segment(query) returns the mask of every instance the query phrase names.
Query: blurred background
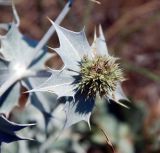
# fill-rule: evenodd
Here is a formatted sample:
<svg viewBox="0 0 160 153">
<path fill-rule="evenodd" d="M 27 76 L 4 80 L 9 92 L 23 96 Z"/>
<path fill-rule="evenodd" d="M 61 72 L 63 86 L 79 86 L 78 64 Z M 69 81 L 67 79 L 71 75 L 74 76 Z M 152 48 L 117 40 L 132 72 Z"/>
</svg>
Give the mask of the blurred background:
<svg viewBox="0 0 160 153">
<path fill-rule="evenodd" d="M 91 132 L 83 122 L 74 125 L 64 137 L 54 143 L 54 139 L 51 141 L 52 130 L 48 133 L 47 140 L 47 149 L 43 152 L 50 153 L 84 153 L 82 152 L 91 153 L 159 153 L 160 151 L 160 41 L 160 0 L 99 0 L 101 5 L 96 4 L 88 0 L 75 0 L 75 1 L 70 12 L 61 25 L 73 31 L 80 31 L 84 26 L 90 43 L 93 41 L 93 36 L 95 27 L 101 24 L 105 35 L 110 54 L 120 57 L 122 66 L 124 69 L 127 80 L 123 84 L 124 91 L 131 101 L 129 110 L 116 105 L 117 104 L 109 104 L 104 101 L 103 103 L 98 103 L 91 118 L 92 131 Z M 53 20 L 56 18 L 64 6 L 67 1 L 61 0 L 34 0 L 30 1 L 24 0 L 15 0 L 16 7 L 21 20 L 20 27 L 22 33 L 36 40 L 40 40 L 44 34 L 51 25 L 47 18 L 47 16 Z M 0 22 L 7 22 L 12 21 L 12 14 L 10 6 L 0 6 Z M 25 143 L 25 148 L 28 148 L 29 152 L 37 153 L 40 146 L 40 143 L 36 142 Z M 47 62 L 49 66 L 58 68 L 62 63 L 58 56 L 54 56 L 54 58 Z M 54 47 L 58 46 L 58 40 L 55 33 L 49 42 L 49 46 Z M 6 145 L 4 148 L 5 152 L 9 152 Z M 109 139 L 113 146 L 109 145 L 108 140 Z M 14 143 L 14 146 L 19 145 L 19 144 Z M 23 143 L 20 144 L 24 147 Z"/>
</svg>

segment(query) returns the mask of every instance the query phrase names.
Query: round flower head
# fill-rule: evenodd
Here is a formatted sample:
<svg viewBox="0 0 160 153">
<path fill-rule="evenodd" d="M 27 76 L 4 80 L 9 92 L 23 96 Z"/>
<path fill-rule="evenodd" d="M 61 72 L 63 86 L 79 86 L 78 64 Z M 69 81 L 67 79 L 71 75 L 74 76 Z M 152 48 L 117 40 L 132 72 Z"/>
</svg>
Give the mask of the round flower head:
<svg viewBox="0 0 160 153">
<path fill-rule="evenodd" d="M 105 98 L 109 101 L 110 100 L 114 101 L 123 106 L 127 107 L 119 101 L 126 98 L 121 87 L 121 83 L 124 79 L 122 70 L 117 62 L 117 58 L 110 56 L 107 49 L 104 36 L 100 25 L 99 30 L 99 36 L 97 39 L 96 33 L 92 46 L 90 46 L 86 38 L 86 36 L 83 29 L 81 32 L 73 32 L 69 30 L 63 28 L 57 25 L 51 21 L 55 28 L 59 38 L 60 43 L 60 47 L 52 49 L 59 54 L 61 58 L 64 63 L 64 67 L 60 70 L 51 70 L 52 76 L 42 85 L 38 88 L 31 91 L 46 91 L 57 94 L 58 98 L 63 97 L 70 97 L 66 102 L 65 106 L 66 120 L 65 127 L 68 127 L 82 120 L 86 120 L 90 126 L 89 120 L 91 113 L 93 109 L 95 104 L 95 100 L 96 96 L 100 96 L 101 98 Z"/>
<path fill-rule="evenodd" d="M 86 57 L 85 56 L 80 65 L 81 70 L 80 72 L 78 90 L 82 91 L 81 92 L 81 93 L 85 93 L 87 97 L 94 96 L 92 97 L 96 97 L 97 93 L 101 98 L 108 95 L 116 90 L 117 82 L 124 80 L 123 79 L 123 75 L 122 71 L 119 67 L 119 66 L 116 62 L 117 59 L 113 57 L 109 56 L 101 56 L 97 55 L 99 56 L 95 56 L 95 58 L 91 60 Z"/>
</svg>

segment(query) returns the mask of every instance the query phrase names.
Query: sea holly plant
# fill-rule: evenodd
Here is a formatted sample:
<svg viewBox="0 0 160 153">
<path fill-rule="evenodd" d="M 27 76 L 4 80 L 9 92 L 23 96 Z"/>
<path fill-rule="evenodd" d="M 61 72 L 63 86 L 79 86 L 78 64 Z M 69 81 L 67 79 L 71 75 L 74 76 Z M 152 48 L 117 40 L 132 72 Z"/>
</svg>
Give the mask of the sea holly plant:
<svg viewBox="0 0 160 153">
<path fill-rule="evenodd" d="M 82 120 L 87 121 L 90 127 L 90 117 L 96 102 L 96 98 L 106 99 L 109 102 L 115 102 L 125 107 L 128 107 L 122 103 L 121 100 L 127 100 L 126 96 L 125 96 L 121 87 L 121 83 L 125 80 L 122 69 L 118 63 L 118 59 L 110 55 L 109 54 L 107 49 L 105 39 L 101 27 L 99 27 L 99 36 L 97 37 L 95 32 L 95 37 L 92 45 L 90 47 L 83 29 L 81 32 L 73 32 L 59 26 L 59 25 L 69 11 L 74 0 L 68 0 L 68 2 L 54 23 L 53 21 L 51 27 L 40 41 L 41 42 L 36 42 L 22 34 L 19 29 L 20 21 L 13 2 L 12 7 L 14 19 L 13 23 L 0 24 L 0 29 L 8 30 L 6 35 L 0 35 L 0 112 L 8 116 L 12 109 L 19 104 L 18 102 L 21 96 L 21 90 L 24 86 L 29 92 L 29 99 L 34 106 L 43 114 L 46 128 L 52 116 L 51 116 L 53 105 L 56 105 L 54 94 L 66 101 L 64 110 L 66 114 L 66 120 L 64 126 L 64 128 L 68 127 Z M 4 142 L 7 143 L 20 140 L 31 140 L 17 135 L 15 132 L 32 125 L 33 124 L 18 124 L 11 122 L 1 114 L 0 117 L 0 144 Z M 60 70 L 46 69 L 45 63 L 53 54 L 48 53 L 45 46 L 50 37 L 52 36 L 56 29 L 60 42 L 60 47 L 54 49 L 61 58 L 64 63 L 64 67 Z M 93 1 L 99 4 L 99 2 L 95 0 L 90 0 Z M 50 96 L 46 96 L 46 94 L 50 94 Z M 52 103 L 52 108 L 50 106 Z"/>
<path fill-rule="evenodd" d="M 31 45 L 27 41 L 26 37 L 21 34 L 19 30 L 19 25 L 20 21 L 15 8 L 14 3 L 12 3 L 12 6 L 14 19 L 13 23 L 1 24 L 0 28 L 2 28 L 8 31 L 6 35 L 0 36 L 0 41 L 1 45 L 0 52 L 0 113 L 10 114 L 10 112 L 18 103 L 21 93 L 20 91 L 22 86 L 23 86 L 29 90 L 30 89 L 37 85 L 37 82 L 42 82 L 45 77 L 50 75 L 46 69 L 45 65 L 44 65 L 47 60 L 54 54 L 47 53 L 45 46 L 47 42 L 54 32 L 55 30 L 53 25 L 51 27 L 41 40 L 36 46 Z M 47 99 L 49 98 L 41 94 L 34 93 L 29 97 L 32 104 L 42 112 L 45 118 L 46 122 L 48 122 L 48 118 L 51 117 L 47 109 L 49 109 L 47 105 Z M 60 24 L 70 10 L 70 2 L 68 2 L 58 17 L 55 22 L 58 24 Z"/>
<path fill-rule="evenodd" d="M 66 101 L 64 110 L 66 114 L 66 120 L 64 128 L 68 127 L 82 120 L 87 121 L 90 127 L 90 119 L 91 113 L 95 105 L 96 97 L 105 98 L 108 102 L 113 101 L 122 106 L 127 107 L 119 100 L 127 100 L 126 96 L 125 96 L 121 87 L 121 82 L 125 81 L 122 70 L 117 62 L 118 58 L 109 55 L 102 29 L 100 25 L 99 30 L 99 37 L 95 36 L 93 44 L 90 46 L 87 40 L 84 30 L 80 32 L 74 32 L 61 27 L 55 23 L 51 21 L 55 28 L 59 38 L 60 46 L 61 47 L 52 49 L 58 53 L 64 63 L 64 67 L 60 70 L 55 70 L 51 69 L 52 76 L 48 80 L 38 87 L 28 92 L 48 92 L 52 93 L 57 94 L 58 98 L 65 97 Z"/>
</svg>

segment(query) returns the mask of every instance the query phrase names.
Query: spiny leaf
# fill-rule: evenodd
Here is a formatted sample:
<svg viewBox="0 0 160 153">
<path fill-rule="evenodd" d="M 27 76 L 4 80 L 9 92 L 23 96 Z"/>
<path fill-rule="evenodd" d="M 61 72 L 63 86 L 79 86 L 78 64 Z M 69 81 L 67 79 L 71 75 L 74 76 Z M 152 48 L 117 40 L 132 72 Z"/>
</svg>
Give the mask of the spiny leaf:
<svg viewBox="0 0 160 153">
<path fill-rule="evenodd" d="M 91 97 L 87 99 L 86 99 L 85 95 L 84 95 L 80 93 L 76 93 L 75 98 L 71 100 L 66 102 L 65 108 L 64 108 L 66 115 L 66 121 L 64 127 L 65 128 L 67 128 L 74 124 L 79 122 L 83 120 L 87 122 L 89 126 L 90 130 L 91 128 L 90 123 L 90 119 L 91 113 L 94 107 L 95 101 L 93 97 Z"/>
<path fill-rule="evenodd" d="M 0 127 L 0 143 L 5 142 L 5 143 L 9 143 L 14 141 L 23 140 L 33 140 L 28 138 L 18 136 L 15 132 L 27 127 L 35 125 L 36 124 L 17 124 L 13 122 L 10 121 L 1 114 L 0 117 L 0 124 L 1 122 Z"/>
</svg>

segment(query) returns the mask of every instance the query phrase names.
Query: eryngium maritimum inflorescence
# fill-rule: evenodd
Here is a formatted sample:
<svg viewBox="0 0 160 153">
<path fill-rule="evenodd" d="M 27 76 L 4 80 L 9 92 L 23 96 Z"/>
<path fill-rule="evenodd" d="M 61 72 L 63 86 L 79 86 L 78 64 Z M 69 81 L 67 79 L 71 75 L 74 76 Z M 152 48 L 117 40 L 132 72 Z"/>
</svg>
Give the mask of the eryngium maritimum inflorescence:
<svg viewBox="0 0 160 153">
<path fill-rule="evenodd" d="M 114 101 L 122 106 L 127 107 L 119 100 L 127 99 L 123 92 L 121 87 L 121 83 L 124 79 L 122 70 L 117 62 L 117 58 L 109 55 L 106 45 L 105 39 L 100 25 L 99 30 L 99 37 L 95 36 L 93 44 L 90 46 L 86 38 L 86 36 L 83 29 L 81 32 L 74 32 L 61 27 L 57 25 L 51 21 L 55 28 L 59 38 L 60 44 L 60 48 L 53 48 L 61 58 L 64 63 L 64 67 L 60 70 L 51 70 L 52 76 L 38 88 L 32 90 L 32 92 L 41 91 L 46 92 L 50 92 L 56 94 L 58 98 L 63 97 L 71 97 L 67 98 L 65 106 L 66 120 L 65 127 L 68 127 L 82 120 L 89 122 L 90 116 L 95 104 L 95 100 L 97 95 L 109 101 L 110 100 Z"/>
<path fill-rule="evenodd" d="M 95 58 L 91 60 L 86 57 L 83 58 L 80 65 L 81 71 L 80 69 L 78 88 L 81 92 L 82 93 L 86 94 L 87 97 L 94 96 L 92 97 L 96 97 L 97 93 L 102 99 L 104 97 L 102 96 L 108 95 L 112 92 L 115 92 L 116 88 L 118 82 L 120 82 L 124 80 L 123 73 L 119 66 L 116 62 L 117 59 L 111 56 L 95 56 Z"/>
</svg>

